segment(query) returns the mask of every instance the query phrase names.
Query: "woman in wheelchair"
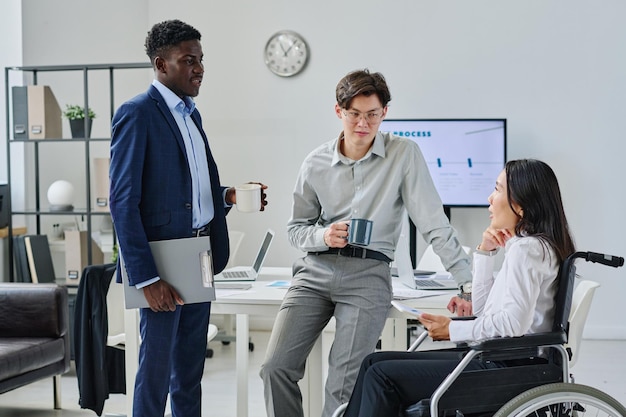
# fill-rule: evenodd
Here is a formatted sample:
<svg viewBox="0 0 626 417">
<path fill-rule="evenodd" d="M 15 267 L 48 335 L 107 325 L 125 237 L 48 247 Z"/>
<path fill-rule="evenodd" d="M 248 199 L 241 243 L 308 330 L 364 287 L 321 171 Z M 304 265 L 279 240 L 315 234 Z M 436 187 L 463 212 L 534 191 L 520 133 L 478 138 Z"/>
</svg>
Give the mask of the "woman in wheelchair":
<svg viewBox="0 0 626 417">
<path fill-rule="evenodd" d="M 434 340 L 449 340 L 455 342 L 475 341 L 486 338 L 515 336 L 551 330 L 554 314 L 554 297 L 557 289 L 556 280 L 560 265 L 564 259 L 575 251 L 562 203 L 558 182 L 552 169 L 545 163 L 535 160 L 515 160 L 507 163 L 497 179 L 495 189 L 488 199 L 491 223 L 482 234 L 482 241 L 473 255 L 473 273 L 472 292 L 475 320 L 452 320 L 448 317 L 421 313 L 419 320 Z M 344 417 L 398 416 L 406 407 L 430 396 L 460 361 L 459 351 L 453 348 L 433 351 L 409 352 L 380 352 L 369 355 L 362 364 L 356 384 Z M 465 370 L 472 370 L 508 366 L 502 362 L 491 362 L 474 359 Z M 501 247 L 505 248 L 504 259 L 500 270 L 494 278 L 494 256 Z M 453 312 L 454 304 L 447 306 Z"/>
</svg>

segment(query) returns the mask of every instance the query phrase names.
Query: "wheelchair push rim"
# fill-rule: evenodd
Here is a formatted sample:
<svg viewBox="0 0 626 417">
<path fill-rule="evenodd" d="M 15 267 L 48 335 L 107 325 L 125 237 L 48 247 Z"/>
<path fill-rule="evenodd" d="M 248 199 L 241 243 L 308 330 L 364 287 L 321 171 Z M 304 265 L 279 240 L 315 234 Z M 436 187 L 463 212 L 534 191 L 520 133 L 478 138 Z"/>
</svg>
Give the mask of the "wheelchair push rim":
<svg viewBox="0 0 626 417">
<path fill-rule="evenodd" d="M 589 416 L 606 417 L 626 417 L 626 408 L 611 396 L 595 388 L 584 385 L 569 383 L 556 383 L 537 387 L 522 393 L 508 402 L 496 413 L 493 417 L 527 417 L 531 416 L 552 417 L 562 416 L 579 417 Z"/>
</svg>

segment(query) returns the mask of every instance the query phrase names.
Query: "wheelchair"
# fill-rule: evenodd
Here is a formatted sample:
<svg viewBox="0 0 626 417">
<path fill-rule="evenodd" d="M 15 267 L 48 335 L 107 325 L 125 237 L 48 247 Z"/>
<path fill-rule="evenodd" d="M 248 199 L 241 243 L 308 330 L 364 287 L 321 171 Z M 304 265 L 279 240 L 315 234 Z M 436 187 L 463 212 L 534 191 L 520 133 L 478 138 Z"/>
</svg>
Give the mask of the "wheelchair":
<svg viewBox="0 0 626 417">
<path fill-rule="evenodd" d="M 400 415 L 404 417 L 488 417 L 528 417 L 532 416 L 543 417 L 561 416 L 566 417 L 601 416 L 626 417 L 626 408 L 611 396 L 592 387 L 575 383 L 569 369 L 570 352 L 566 346 L 568 340 L 569 320 L 576 270 L 574 262 L 578 259 L 615 267 L 623 266 L 625 258 L 590 252 L 575 252 L 562 263 L 559 272 L 557 293 L 555 297 L 555 316 L 551 332 L 524 335 L 520 337 L 506 337 L 477 341 L 458 346 L 463 352 L 460 362 L 435 391 L 431 397 L 410 406 Z M 463 371 L 472 359 L 507 362 L 507 366 L 502 368 Z M 429 336 L 424 330 L 408 350 L 414 350 Z M 348 405 L 343 403 L 332 416 L 341 417 Z M 547 360 L 540 354 L 540 350 L 547 353 Z"/>
</svg>

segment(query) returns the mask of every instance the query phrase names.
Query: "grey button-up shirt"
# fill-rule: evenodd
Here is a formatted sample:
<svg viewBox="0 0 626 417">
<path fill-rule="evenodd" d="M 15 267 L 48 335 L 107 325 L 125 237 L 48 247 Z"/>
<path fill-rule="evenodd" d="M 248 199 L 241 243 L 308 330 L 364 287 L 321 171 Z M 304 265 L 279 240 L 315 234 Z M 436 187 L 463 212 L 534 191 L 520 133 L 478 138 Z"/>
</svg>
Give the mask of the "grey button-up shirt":
<svg viewBox="0 0 626 417">
<path fill-rule="evenodd" d="M 434 185 L 422 153 L 415 142 L 388 133 L 378 132 L 371 148 L 361 160 L 353 161 L 340 153 L 339 144 L 343 139 L 343 133 L 336 139 L 320 146 L 308 155 L 301 166 L 293 194 L 292 216 L 288 223 L 288 233 L 291 244 L 302 251 L 327 251 L 323 236 L 326 228 L 332 223 L 357 218 L 365 218 L 373 221 L 372 237 L 368 248 L 383 253 L 392 259 L 401 231 L 403 217 L 406 211 L 427 243 L 431 243 L 435 252 L 441 257 L 443 264 L 459 284 L 471 281 L 470 258 L 463 250 L 455 232 L 444 213 L 442 203 Z"/>
</svg>

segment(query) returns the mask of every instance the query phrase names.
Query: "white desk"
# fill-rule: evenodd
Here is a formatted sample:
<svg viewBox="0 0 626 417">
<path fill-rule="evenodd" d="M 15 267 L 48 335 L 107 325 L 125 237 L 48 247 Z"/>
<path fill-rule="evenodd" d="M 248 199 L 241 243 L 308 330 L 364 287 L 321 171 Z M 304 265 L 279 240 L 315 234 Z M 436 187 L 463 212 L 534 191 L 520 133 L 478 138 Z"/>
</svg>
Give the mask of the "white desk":
<svg viewBox="0 0 626 417">
<path fill-rule="evenodd" d="M 211 309 L 212 314 L 236 315 L 236 367 L 237 397 L 236 416 L 241 417 L 248 417 L 248 402 L 249 336 L 249 316 L 275 317 L 279 310 L 280 305 L 287 289 L 267 287 L 268 281 L 255 281 L 251 289 L 234 293 L 230 290 L 217 290 L 217 301 L 212 302 Z M 220 293 L 228 292 L 234 294 L 224 297 L 220 297 Z M 278 279 L 289 279 L 288 275 L 274 277 Z"/>
<path fill-rule="evenodd" d="M 272 317 L 276 316 L 283 298 L 287 290 L 282 288 L 267 287 L 268 281 L 290 279 L 291 268 L 262 268 L 261 281 L 254 282 L 252 288 L 246 291 L 241 291 L 225 297 L 220 297 L 218 292 L 218 299 L 212 303 L 211 314 L 232 314 L 236 316 L 236 358 L 237 392 L 237 417 L 248 417 L 248 366 L 249 317 L 250 315 Z M 326 351 L 323 338 L 318 340 L 308 359 L 306 375 L 301 384 L 305 416 L 311 417 L 321 415 L 323 398 L 323 383 Z M 407 317 L 394 309 L 390 309 L 389 317 L 381 338 L 381 346 L 383 350 L 406 350 L 407 344 Z M 452 294 L 444 295 L 405 301 L 423 310 L 437 314 L 447 314 L 446 306 Z"/>
<path fill-rule="evenodd" d="M 249 323 L 249 315 L 275 318 L 287 289 L 268 287 L 268 283 L 273 280 L 288 280 L 291 276 L 291 268 L 265 268 L 261 271 L 261 280 L 252 283 L 252 288 L 245 291 L 219 290 L 216 301 L 212 302 L 211 314 L 236 315 L 236 364 L 237 398 L 236 413 L 237 417 L 248 417 Z M 321 415 L 323 399 L 323 370 L 325 365 L 323 340 L 318 340 L 309 357 L 305 377 L 301 383 L 305 416 L 313 417 Z M 132 395 L 138 359 L 137 351 L 139 343 L 137 331 L 130 338 L 128 329 L 138 329 L 137 314 L 132 314 L 135 310 L 127 310 L 126 319 L 127 336 L 126 355 L 127 405 L 128 416 L 132 415 Z M 406 322 L 409 317 L 391 308 L 381 339 L 382 350 L 405 350 L 407 346 Z M 449 314 L 446 309 L 451 293 L 437 296 L 404 301 L 406 303 L 435 314 Z M 228 292 L 232 295 L 220 297 L 220 292 Z"/>
</svg>

